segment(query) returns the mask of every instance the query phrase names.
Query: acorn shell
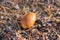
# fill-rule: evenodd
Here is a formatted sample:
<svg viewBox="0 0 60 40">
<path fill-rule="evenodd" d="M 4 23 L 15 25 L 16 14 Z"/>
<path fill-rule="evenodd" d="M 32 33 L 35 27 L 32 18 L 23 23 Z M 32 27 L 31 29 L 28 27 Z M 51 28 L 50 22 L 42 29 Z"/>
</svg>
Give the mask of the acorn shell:
<svg viewBox="0 0 60 40">
<path fill-rule="evenodd" d="M 32 13 L 29 13 L 22 18 L 21 23 L 22 27 L 26 29 L 28 28 L 32 28 L 32 27 L 34 24 L 36 20 L 36 14 L 31 12 Z"/>
</svg>

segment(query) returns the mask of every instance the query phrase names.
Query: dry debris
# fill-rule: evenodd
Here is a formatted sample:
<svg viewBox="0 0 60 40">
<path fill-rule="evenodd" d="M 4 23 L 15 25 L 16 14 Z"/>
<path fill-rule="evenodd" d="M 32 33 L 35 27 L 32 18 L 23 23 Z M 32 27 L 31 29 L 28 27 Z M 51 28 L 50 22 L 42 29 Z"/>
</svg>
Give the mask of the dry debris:
<svg viewBox="0 0 60 40">
<path fill-rule="evenodd" d="M 60 0 L 0 0 L 0 40 L 60 40 Z M 23 29 L 20 24 L 20 22 L 24 15 L 27 15 L 25 14 L 29 12 L 35 12 L 37 14 L 37 18 L 35 23 L 33 27 L 34 28 L 27 29 Z"/>
</svg>

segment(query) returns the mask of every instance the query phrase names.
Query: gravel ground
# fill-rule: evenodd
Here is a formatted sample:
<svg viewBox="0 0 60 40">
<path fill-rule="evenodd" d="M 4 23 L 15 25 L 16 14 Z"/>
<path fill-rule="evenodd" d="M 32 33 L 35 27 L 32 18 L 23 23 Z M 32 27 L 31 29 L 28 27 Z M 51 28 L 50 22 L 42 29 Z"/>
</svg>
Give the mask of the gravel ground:
<svg viewBox="0 0 60 40">
<path fill-rule="evenodd" d="M 0 0 L 0 40 L 60 40 L 60 0 Z M 23 16 L 29 12 L 33 12 L 36 13 L 37 17 L 35 24 L 34 23 L 33 28 L 27 29 L 23 29 L 20 24 L 20 22 Z"/>
</svg>

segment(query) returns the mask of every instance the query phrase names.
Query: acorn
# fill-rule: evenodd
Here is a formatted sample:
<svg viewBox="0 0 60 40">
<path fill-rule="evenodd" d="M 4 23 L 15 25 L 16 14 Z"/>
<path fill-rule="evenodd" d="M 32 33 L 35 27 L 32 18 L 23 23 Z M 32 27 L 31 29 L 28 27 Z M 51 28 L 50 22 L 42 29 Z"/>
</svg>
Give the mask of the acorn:
<svg viewBox="0 0 60 40">
<path fill-rule="evenodd" d="M 22 28 L 29 29 L 27 28 L 32 28 L 36 20 L 36 14 L 32 12 L 31 12 L 29 13 L 28 13 L 22 18 L 21 23 Z"/>
</svg>

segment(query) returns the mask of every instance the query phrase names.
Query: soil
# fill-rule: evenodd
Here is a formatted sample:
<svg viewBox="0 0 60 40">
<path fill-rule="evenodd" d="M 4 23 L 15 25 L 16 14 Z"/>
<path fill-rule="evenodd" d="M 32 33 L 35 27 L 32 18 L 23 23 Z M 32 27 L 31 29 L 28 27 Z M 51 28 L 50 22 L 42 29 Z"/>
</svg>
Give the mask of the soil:
<svg viewBox="0 0 60 40">
<path fill-rule="evenodd" d="M 60 0 L 0 0 L 0 40 L 60 40 Z M 36 13 L 37 16 L 35 24 L 34 23 L 33 28 L 27 29 L 22 28 L 22 26 L 20 24 L 21 19 L 25 16 L 23 15 L 25 15 L 29 12 L 33 12 Z"/>
</svg>

